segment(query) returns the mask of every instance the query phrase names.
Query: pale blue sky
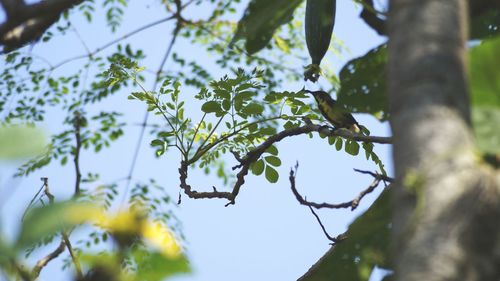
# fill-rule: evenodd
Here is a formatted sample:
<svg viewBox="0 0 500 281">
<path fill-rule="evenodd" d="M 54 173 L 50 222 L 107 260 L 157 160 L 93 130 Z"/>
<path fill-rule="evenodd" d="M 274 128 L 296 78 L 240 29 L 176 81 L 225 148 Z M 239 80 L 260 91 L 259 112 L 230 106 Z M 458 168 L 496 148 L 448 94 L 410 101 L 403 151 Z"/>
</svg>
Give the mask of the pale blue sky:
<svg viewBox="0 0 500 281">
<path fill-rule="evenodd" d="M 184 196 L 182 204 L 174 210 L 182 222 L 188 255 L 193 267 L 193 274 L 171 279 L 176 281 L 191 280 L 195 281 L 208 280 L 296 280 L 328 250 L 329 243 L 316 221 L 307 208 L 298 204 L 290 190 L 288 179 L 288 171 L 298 160 L 300 164 L 297 180 L 297 188 L 312 201 L 341 202 L 352 199 L 373 180 L 368 176 L 357 174 L 352 169 L 376 170 L 375 164 L 365 160 L 364 153 L 354 157 L 335 150 L 317 136 L 312 139 L 303 136 L 285 139 L 278 144 L 282 165 L 279 170 L 281 176 L 278 184 L 270 184 L 262 177 L 249 175 L 234 206 L 224 207 L 225 202 L 220 200 L 191 200 Z M 15 163 L 2 163 L 0 195 L 10 194 L 10 199 L 0 207 L 2 216 L 2 230 L 12 237 L 16 234 L 20 218 L 28 202 L 41 185 L 40 177 L 45 176 L 50 178 L 52 191 L 58 199 L 69 198 L 73 189 L 74 171 L 70 164 L 62 168 L 54 164 L 23 179 L 9 179 L 15 168 Z M 358 18 L 359 10 L 351 1 L 338 1 L 335 34 L 350 49 L 350 54 L 341 58 L 329 59 L 337 71 L 351 58 L 361 55 L 385 40 L 372 31 Z M 140 126 L 127 126 L 126 136 L 98 155 L 86 150 L 82 156 L 82 172 L 100 172 L 103 183 L 126 177 L 140 130 Z M 71 20 L 91 50 L 127 32 L 164 16 L 159 1 L 132 1 L 129 11 L 125 15 L 124 25 L 113 35 L 102 24 L 102 17 L 90 26 L 81 19 Z M 171 196 L 176 198 L 178 193 L 178 155 L 169 154 L 158 160 L 153 157 L 153 150 L 149 148 L 150 137 L 145 137 L 133 178 L 145 180 L 152 177 L 167 188 Z M 127 40 L 144 49 L 148 57 L 145 62 L 147 68 L 155 71 L 170 39 L 172 27 L 170 22 L 150 29 Z M 86 52 L 73 34 L 63 38 L 56 38 L 47 44 L 36 45 L 32 51 L 54 63 Z M 331 235 L 336 235 L 345 231 L 349 223 L 366 209 L 378 194 L 379 190 L 365 198 L 354 213 L 347 210 L 322 210 L 318 212 Z M 145 108 L 141 103 L 127 100 L 126 95 L 134 89 L 128 89 L 89 111 L 96 112 L 102 109 L 126 112 L 126 120 L 131 123 L 141 123 Z M 208 57 L 195 46 L 181 40 L 173 51 L 181 53 L 190 53 L 201 65 L 213 65 L 214 57 Z M 373 135 L 390 136 L 388 124 L 381 124 L 371 116 L 359 114 L 355 118 L 370 129 Z M 188 181 L 196 188 L 222 186 L 217 178 L 193 171 Z M 65 276 L 60 273 L 61 262 L 53 262 L 43 271 L 39 280 L 62 280 L 53 276 Z M 62 114 L 58 112 L 51 112 L 43 126 L 47 131 L 56 132 L 60 129 Z M 392 174 L 389 145 L 376 145 L 375 150 L 386 165 L 388 172 Z M 63 72 L 81 66 L 80 61 L 57 70 Z M 303 82 L 293 85 L 283 85 L 283 89 L 295 90 L 303 87 Z M 196 17 L 203 11 L 198 10 L 186 15 Z M 47 253 L 46 249 L 35 254 L 35 259 Z M 214 71 L 214 77 L 225 73 Z M 191 95 L 188 88 L 182 94 Z M 151 86 L 152 82 L 147 80 L 146 85 Z M 122 180 L 120 189 L 125 188 Z M 168 60 L 166 68 L 172 65 Z"/>
</svg>

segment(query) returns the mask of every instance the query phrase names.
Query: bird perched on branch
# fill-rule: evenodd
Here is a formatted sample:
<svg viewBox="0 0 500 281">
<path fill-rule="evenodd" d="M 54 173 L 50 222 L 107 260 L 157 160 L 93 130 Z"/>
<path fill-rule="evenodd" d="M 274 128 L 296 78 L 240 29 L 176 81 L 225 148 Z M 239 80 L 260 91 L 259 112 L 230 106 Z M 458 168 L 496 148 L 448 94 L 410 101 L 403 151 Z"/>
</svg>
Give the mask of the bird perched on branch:
<svg viewBox="0 0 500 281">
<path fill-rule="evenodd" d="M 319 109 L 321 113 L 329 123 L 330 123 L 336 128 L 345 128 L 353 132 L 357 133 L 361 132 L 360 126 L 351 114 L 344 108 L 336 103 L 336 101 L 327 93 L 323 91 L 313 91 L 305 90 L 305 92 L 312 94 L 316 101 Z"/>
</svg>

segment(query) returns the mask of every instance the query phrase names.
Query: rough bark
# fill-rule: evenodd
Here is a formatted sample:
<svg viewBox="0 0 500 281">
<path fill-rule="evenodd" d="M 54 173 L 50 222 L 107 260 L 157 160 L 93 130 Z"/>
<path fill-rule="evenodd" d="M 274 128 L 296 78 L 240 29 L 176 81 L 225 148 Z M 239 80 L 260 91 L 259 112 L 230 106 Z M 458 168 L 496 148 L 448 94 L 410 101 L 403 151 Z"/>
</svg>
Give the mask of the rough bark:
<svg viewBox="0 0 500 281">
<path fill-rule="evenodd" d="M 2 53 L 6 53 L 17 49 L 23 46 L 24 44 L 38 40 L 47 29 L 58 20 L 61 14 L 68 9 L 84 1 L 82 0 L 47 0 L 28 5 L 22 0 L 0 0 L 0 4 L 6 15 L 6 21 L 0 24 L 0 46 L 3 46 Z"/>
<path fill-rule="evenodd" d="M 475 154 L 470 121 L 467 74 L 466 46 L 468 21 L 466 0 L 391 0 L 388 27 L 389 37 L 388 92 L 394 143 L 394 161 L 397 183 L 395 194 L 393 222 L 395 280 L 500 280 L 500 212 L 498 180 L 498 172 L 482 165 Z"/>
</svg>

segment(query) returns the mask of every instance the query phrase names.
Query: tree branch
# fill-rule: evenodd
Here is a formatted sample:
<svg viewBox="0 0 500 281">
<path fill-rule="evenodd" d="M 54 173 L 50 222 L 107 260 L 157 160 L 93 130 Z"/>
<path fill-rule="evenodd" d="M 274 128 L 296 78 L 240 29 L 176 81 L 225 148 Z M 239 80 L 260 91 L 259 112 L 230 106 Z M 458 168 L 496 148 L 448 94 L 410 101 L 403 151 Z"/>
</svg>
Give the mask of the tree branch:
<svg viewBox="0 0 500 281">
<path fill-rule="evenodd" d="M 62 239 L 58 247 L 53 251 L 38 261 L 32 271 L 32 274 L 35 280 L 38 277 L 42 269 L 51 261 L 59 256 L 65 250 L 66 246 L 64 239 Z"/>
<path fill-rule="evenodd" d="M 375 10 L 373 0 L 360 0 L 363 5 L 363 9 L 360 14 L 360 18 L 362 18 L 368 26 L 369 26 L 380 35 L 387 36 L 386 20 L 381 18 L 374 12 Z M 472 17 L 479 16 L 493 9 L 497 9 L 500 10 L 500 2 L 493 0 L 468 0 L 469 6 L 469 16 Z"/>
<path fill-rule="evenodd" d="M 363 9 L 361 13 L 360 14 L 360 18 L 362 18 L 365 22 L 368 25 L 373 29 L 380 35 L 387 35 L 386 27 L 386 23 L 384 19 L 379 18 L 376 13 L 372 12 L 375 10 L 373 2 L 373 0 L 362 0 L 363 5 Z"/>
<path fill-rule="evenodd" d="M 188 167 L 189 165 L 194 163 L 196 161 L 182 161 L 179 169 L 178 169 L 180 176 L 180 187 L 188 197 L 195 199 L 203 199 L 216 198 L 229 200 L 226 206 L 231 205 L 235 203 L 235 199 L 245 181 L 245 177 L 248 173 L 251 164 L 259 159 L 262 154 L 271 146 L 287 137 L 316 132 L 329 136 L 342 137 L 353 140 L 386 144 L 391 143 L 391 138 L 385 137 L 367 136 L 353 133 L 349 131 L 340 129 L 330 130 L 324 126 L 312 124 L 307 124 L 303 126 L 294 128 L 286 129 L 270 137 L 264 142 L 247 153 L 245 156 L 238 160 L 241 163 L 237 165 L 232 170 L 240 169 L 236 176 L 237 180 L 231 192 L 220 192 L 215 189 L 211 192 L 200 192 L 193 190 L 191 186 L 187 183 Z M 350 205 L 346 207 L 352 207 L 352 200 Z"/>
</svg>

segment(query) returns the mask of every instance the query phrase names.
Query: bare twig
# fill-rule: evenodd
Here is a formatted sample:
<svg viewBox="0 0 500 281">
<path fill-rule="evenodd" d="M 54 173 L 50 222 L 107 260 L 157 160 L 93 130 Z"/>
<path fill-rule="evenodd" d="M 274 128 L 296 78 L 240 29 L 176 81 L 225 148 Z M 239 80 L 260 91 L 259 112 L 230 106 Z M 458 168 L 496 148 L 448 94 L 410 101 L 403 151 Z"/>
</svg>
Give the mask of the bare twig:
<svg viewBox="0 0 500 281">
<path fill-rule="evenodd" d="M 394 182 L 394 179 L 385 175 L 376 173 L 370 171 L 366 171 L 357 169 L 354 169 L 354 171 L 364 174 L 368 174 L 377 179 L 380 179 L 386 182 L 390 182 L 390 183 Z"/>
<path fill-rule="evenodd" d="M 363 173 L 373 174 L 375 178 L 373 182 L 364 190 L 360 192 L 358 196 L 352 200 L 345 202 L 336 204 L 326 203 L 319 203 L 308 201 L 302 196 L 300 194 L 296 188 L 295 178 L 298 165 L 296 165 L 295 170 L 291 169 L 289 178 L 291 186 L 291 189 L 297 200 L 300 204 L 318 209 L 323 208 L 336 209 L 351 208 L 351 210 L 355 210 L 359 206 L 359 202 L 368 194 L 372 192 L 379 184 L 379 183 L 385 179 L 390 182 L 394 180 L 391 178 L 386 176 L 380 175 L 371 172 L 359 171 Z"/>
</svg>

